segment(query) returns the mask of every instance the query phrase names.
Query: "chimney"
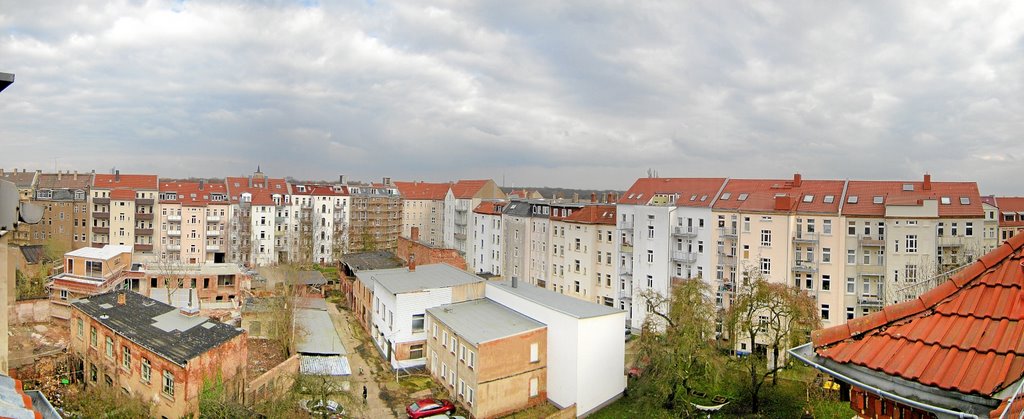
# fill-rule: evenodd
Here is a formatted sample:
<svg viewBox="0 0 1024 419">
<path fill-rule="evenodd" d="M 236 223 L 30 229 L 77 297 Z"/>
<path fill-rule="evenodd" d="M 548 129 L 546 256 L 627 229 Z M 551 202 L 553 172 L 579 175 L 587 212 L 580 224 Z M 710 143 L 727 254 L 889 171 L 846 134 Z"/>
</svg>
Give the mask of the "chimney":
<svg viewBox="0 0 1024 419">
<path fill-rule="evenodd" d="M 115 181 L 118 182 L 120 181 L 120 174 L 119 170 L 115 170 Z"/>
<path fill-rule="evenodd" d="M 802 178 L 801 174 L 797 173 L 795 173 L 793 177 L 793 186 L 796 187 L 800 187 L 802 183 Z"/>
<path fill-rule="evenodd" d="M 511 279 L 511 284 L 512 288 L 517 288 L 518 283 L 518 279 L 517 276 L 512 276 Z"/>
<path fill-rule="evenodd" d="M 183 315 L 189 317 L 195 317 L 199 313 L 199 309 L 193 306 L 193 294 L 194 288 L 188 288 L 187 291 L 188 291 L 189 299 L 188 306 L 180 308 L 179 312 Z"/>
<path fill-rule="evenodd" d="M 383 177 L 382 182 L 383 184 L 388 186 L 391 185 L 391 178 L 389 177 Z"/>
<path fill-rule="evenodd" d="M 204 186 L 204 179 L 200 179 L 199 181 L 198 188 L 199 190 L 203 190 Z"/>
<path fill-rule="evenodd" d="M 414 226 L 412 227 L 411 228 L 410 235 L 410 239 L 414 242 L 418 241 L 419 237 L 419 228 L 415 226 Z"/>
<path fill-rule="evenodd" d="M 617 193 L 613 192 L 609 195 L 611 195 L 611 202 L 609 203 L 613 203 L 613 204 L 617 202 Z"/>
<path fill-rule="evenodd" d="M 125 305 L 126 303 L 126 296 L 124 292 L 123 291 L 118 293 L 117 298 L 117 304 L 121 306 Z"/>
<path fill-rule="evenodd" d="M 408 271 L 411 272 L 415 272 L 416 268 L 416 261 L 415 254 L 410 254 L 409 258 Z"/>
<path fill-rule="evenodd" d="M 775 204 L 774 209 L 778 211 L 791 211 L 791 197 L 788 195 L 781 195 L 775 197 Z"/>
<path fill-rule="evenodd" d="M 343 175 L 339 175 L 339 184 L 344 184 L 345 182 L 345 175 L 341 174 Z"/>
<path fill-rule="evenodd" d="M 579 201 L 579 194 L 575 192 L 573 194 L 573 198 L 572 202 L 574 203 L 578 203 Z"/>
<path fill-rule="evenodd" d="M 249 176 L 248 179 L 248 187 L 253 187 L 253 180 L 252 176 Z"/>
<path fill-rule="evenodd" d="M 74 172 L 73 179 L 76 180 L 77 180 L 78 173 L 76 169 Z"/>
<path fill-rule="evenodd" d="M 62 177 L 62 173 L 63 172 L 59 171 L 57 173 L 57 180 L 60 181 Z"/>
<path fill-rule="evenodd" d="M 931 190 L 932 187 L 931 182 L 931 175 L 926 173 L 925 175 L 924 173 L 923 183 L 923 187 L 922 185 L 923 190 Z"/>
<path fill-rule="evenodd" d="M 593 192 L 591 194 L 591 203 L 597 203 L 597 194 Z"/>
</svg>

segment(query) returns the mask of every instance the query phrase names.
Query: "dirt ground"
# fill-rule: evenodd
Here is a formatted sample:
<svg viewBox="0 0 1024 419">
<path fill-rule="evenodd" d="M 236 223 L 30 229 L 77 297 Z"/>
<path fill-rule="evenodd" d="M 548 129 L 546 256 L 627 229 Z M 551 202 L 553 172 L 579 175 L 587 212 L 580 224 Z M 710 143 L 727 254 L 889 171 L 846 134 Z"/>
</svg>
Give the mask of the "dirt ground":
<svg viewBox="0 0 1024 419">
<path fill-rule="evenodd" d="M 258 377 L 287 359 L 283 351 L 279 342 L 269 339 L 249 338 L 248 343 L 247 378 L 252 379 Z"/>
<path fill-rule="evenodd" d="M 18 325 L 11 325 L 9 330 L 11 334 L 9 342 L 9 362 L 11 370 L 36 362 L 38 358 L 63 352 L 66 348 L 70 338 L 68 321 L 52 321 L 50 322 L 22 324 Z"/>
</svg>

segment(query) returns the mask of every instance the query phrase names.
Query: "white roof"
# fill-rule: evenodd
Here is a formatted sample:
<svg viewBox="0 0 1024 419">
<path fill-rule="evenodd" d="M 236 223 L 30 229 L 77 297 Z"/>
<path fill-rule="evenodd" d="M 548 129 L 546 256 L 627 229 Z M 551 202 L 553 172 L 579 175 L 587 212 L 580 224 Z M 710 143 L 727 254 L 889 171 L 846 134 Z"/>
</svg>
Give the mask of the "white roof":
<svg viewBox="0 0 1024 419">
<path fill-rule="evenodd" d="M 357 272 L 356 276 L 365 284 L 371 284 L 374 280 L 392 294 L 398 294 L 416 292 L 432 289 L 447 288 L 472 283 L 485 282 L 482 278 L 444 263 L 417 266 L 415 271 L 411 271 L 407 268 L 400 268 L 376 270 L 366 270 Z"/>
<path fill-rule="evenodd" d="M 132 253 L 132 247 L 123 245 L 106 245 L 102 248 L 85 247 L 66 253 L 66 256 L 82 257 L 86 258 L 106 260 L 114 257 L 122 253 Z"/>
</svg>

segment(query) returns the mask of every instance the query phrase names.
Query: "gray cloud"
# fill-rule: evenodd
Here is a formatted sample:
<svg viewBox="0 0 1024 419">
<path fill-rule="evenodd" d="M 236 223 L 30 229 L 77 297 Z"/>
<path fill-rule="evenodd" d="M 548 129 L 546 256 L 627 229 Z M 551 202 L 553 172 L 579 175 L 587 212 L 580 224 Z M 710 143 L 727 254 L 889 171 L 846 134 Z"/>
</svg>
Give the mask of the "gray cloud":
<svg viewBox="0 0 1024 419">
<path fill-rule="evenodd" d="M 18 81 L 0 95 L 0 166 L 85 169 L 157 172 L 165 176 L 222 176 L 246 173 L 259 163 L 273 175 L 332 179 L 339 173 L 371 180 L 381 177 L 432 180 L 477 177 L 505 178 L 508 184 L 624 188 L 651 166 L 665 176 L 787 177 L 796 170 L 811 178 L 916 178 L 928 170 L 938 179 L 977 179 L 985 192 L 1019 194 L 1020 133 L 1024 131 L 1024 6 L 1016 2 L 965 4 L 926 2 L 805 3 L 801 4 L 697 2 L 355 2 L 163 2 L 57 3 L 0 1 L 0 71 L 16 72 Z"/>
</svg>

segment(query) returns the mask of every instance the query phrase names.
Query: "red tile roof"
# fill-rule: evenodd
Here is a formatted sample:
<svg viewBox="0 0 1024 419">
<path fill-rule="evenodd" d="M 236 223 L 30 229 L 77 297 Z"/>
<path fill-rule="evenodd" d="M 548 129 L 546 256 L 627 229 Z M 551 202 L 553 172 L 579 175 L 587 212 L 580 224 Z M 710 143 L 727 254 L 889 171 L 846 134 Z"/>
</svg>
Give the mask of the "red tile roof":
<svg viewBox="0 0 1024 419">
<path fill-rule="evenodd" d="M 95 174 L 93 181 L 93 187 L 101 189 L 117 189 L 154 190 L 158 190 L 158 179 L 156 175 L 148 175 L 126 174 L 115 175 L 111 174 Z M 119 177 L 119 181 L 114 179 Z"/>
<path fill-rule="evenodd" d="M 484 201 L 479 204 L 473 211 L 474 213 L 492 215 L 501 215 L 504 207 L 509 202 L 503 201 Z"/>
<path fill-rule="evenodd" d="M 347 186 L 340 186 L 336 190 L 334 185 L 303 184 L 305 185 L 292 185 L 292 195 L 315 196 L 347 196 L 349 195 Z M 301 190 L 298 186 L 302 186 Z"/>
<path fill-rule="evenodd" d="M 405 200 L 444 200 L 446 194 L 451 186 L 450 183 L 409 182 L 408 182 L 393 182 Z"/>
<path fill-rule="evenodd" d="M 588 205 L 583 208 L 576 210 L 568 217 L 563 220 L 572 223 L 589 224 L 616 225 L 616 205 Z"/>
<path fill-rule="evenodd" d="M 1017 227 L 1024 226 L 1024 197 L 994 197 L 995 201 L 994 205 L 999 209 L 998 219 L 999 218 L 999 227 Z M 1003 216 L 1002 212 L 1012 212 L 1016 213 L 1013 221 L 1005 221 L 1005 217 Z"/>
<path fill-rule="evenodd" d="M 1024 374 L 1024 270 L 1022 263 L 1023 233 L 1015 236 L 947 281 L 916 299 L 886 308 L 882 311 L 856 319 L 847 324 L 813 332 L 812 338 L 816 353 L 839 363 L 858 365 L 875 371 L 943 389 L 968 394 L 991 396 L 1020 379 Z"/>
<path fill-rule="evenodd" d="M 709 207 L 713 201 L 717 193 L 727 179 L 724 178 L 640 178 L 623 194 L 618 203 L 623 204 L 646 205 L 655 194 L 679 194 L 679 198 L 675 201 L 677 206 L 698 207 Z M 689 199 L 696 195 L 694 200 Z"/>
<path fill-rule="evenodd" d="M 263 178 L 265 179 L 253 179 L 251 188 L 248 177 L 227 177 L 226 184 L 231 204 L 239 203 L 240 197 L 243 193 L 250 193 L 252 197 L 251 204 L 265 206 L 274 205 L 273 197 L 274 193 L 280 195 L 283 203 L 283 197 L 289 193 L 287 182 L 283 179 Z"/>
<path fill-rule="evenodd" d="M 109 195 L 109 199 L 120 200 L 134 200 L 136 196 L 134 190 L 130 189 L 116 189 L 111 191 Z"/>
<path fill-rule="evenodd" d="M 880 217 L 885 215 L 885 205 L 919 205 L 922 200 L 929 199 L 939 201 L 939 217 L 982 217 L 984 214 L 981 197 L 976 182 L 930 182 L 931 190 L 924 190 L 924 182 L 916 181 L 850 181 L 846 195 L 846 202 L 843 206 L 843 215 L 852 216 L 875 216 Z M 949 197 L 949 204 L 941 204 L 942 197 Z M 914 189 L 910 191 L 904 191 L 904 185 L 911 185 Z M 961 197 L 969 199 L 969 204 L 961 204 Z M 857 203 L 849 203 L 852 196 L 857 196 Z M 882 203 L 874 203 L 876 196 L 881 197 Z"/>
<path fill-rule="evenodd" d="M 225 183 L 205 183 L 200 191 L 198 182 L 165 181 L 160 184 L 159 193 L 175 192 L 178 198 L 172 200 L 161 199 L 160 203 L 176 203 L 189 206 L 203 206 L 211 204 L 228 204 L 228 201 L 215 201 L 211 200 L 211 194 L 221 194 L 227 197 L 227 189 Z"/>
<path fill-rule="evenodd" d="M 460 180 L 451 185 L 453 195 L 458 199 L 470 199 L 480 191 L 490 180 Z"/>
<path fill-rule="evenodd" d="M 800 179 L 798 183 L 793 179 L 730 179 L 715 204 L 714 210 L 733 210 L 755 212 L 789 212 L 838 214 L 845 181 L 831 180 L 808 180 Z"/>
</svg>

